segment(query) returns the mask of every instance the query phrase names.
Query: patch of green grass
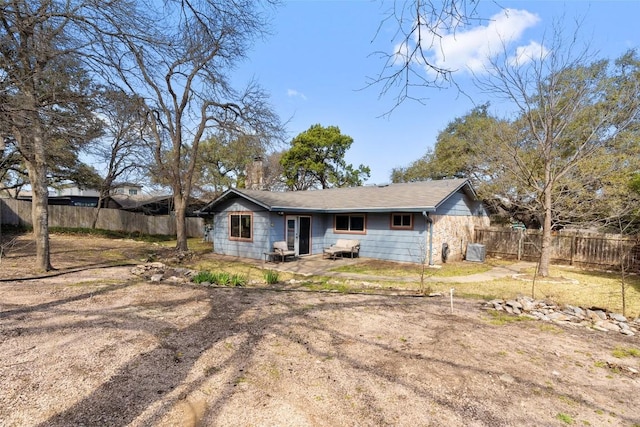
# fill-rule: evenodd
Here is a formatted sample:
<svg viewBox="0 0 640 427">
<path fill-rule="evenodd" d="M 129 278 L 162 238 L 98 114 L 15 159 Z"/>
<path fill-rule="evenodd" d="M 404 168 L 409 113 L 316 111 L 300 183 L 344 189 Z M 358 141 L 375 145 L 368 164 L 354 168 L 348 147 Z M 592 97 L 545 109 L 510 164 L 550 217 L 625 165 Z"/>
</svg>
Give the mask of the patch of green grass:
<svg viewBox="0 0 640 427">
<path fill-rule="evenodd" d="M 197 284 L 206 283 L 221 286 L 233 286 L 238 287 L 245 286 L 248 282 L 247 276 L 240 274 L 231 274 L 227 272 L 221 272 L 201 271 L 192 277 L 192 281 Z"/>
<path fill-rule="evenodd" d="M 235 274 L 230 276 L 229 283 L 231 286 L 238 287 L 242 287 L 247 285 L 248 281 L 248 280 L 247 276 L 240 274 Z"/>
<path fill-rule="evenodd" d="M 597 360 L 599 361 L 597 361 L 594 362 L 594 366 L 598 368 L 606 368 L 607 366 L 606 362 Z"/>
<path fill-rule="evenodd" d="M 634 348 L 617 347 L 612 351 L 612 355 L 617 358 L 636 357 L 640 358 L 640 349 Z"/>
<path fill-rule="evenodd" d="M 520 316 L 513 315 L 502 311 L 490 310 L 487 313 L 489 317 L 489 323 L 496 325 L 503 325 L 512 323 L 516 322 L 529 321 L 534 320 L 528 317 Z"/>
<path fill-rule="evenodd" d="M 263 275 L 264 278 L 267 284 L 272 285 L 278 283 L 279 278 L 279 274 L 277 271 L 273 270 L 266 270 Z"/>
<path fill-rule="evenodd" d="M 573 419 L 570 415 L 562 413 L 558 413 L 555 418 L 567 424 L 573 424 L 575 423 Z"/>
<path fill-rule="evenodd" d="M 192 281 L 197 284 L 206 283 L 206 282 L 210 283 L 214 283 L 215 278 L 214 274 L 209 271 L 201 271 L 192 277 Z"/>
</svg>

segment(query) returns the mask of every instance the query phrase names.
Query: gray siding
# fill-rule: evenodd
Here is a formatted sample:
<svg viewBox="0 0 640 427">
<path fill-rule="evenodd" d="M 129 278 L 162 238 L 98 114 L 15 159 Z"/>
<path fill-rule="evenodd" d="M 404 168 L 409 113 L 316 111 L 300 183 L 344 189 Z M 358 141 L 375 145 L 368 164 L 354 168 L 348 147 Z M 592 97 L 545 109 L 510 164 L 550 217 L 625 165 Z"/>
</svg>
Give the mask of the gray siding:
<svg viewBox="0 0 640 427">
<path fill-rule="evenodd" d="M 238 198 L 231 201 L 223 206 L 221 212 L 216 213 L 214 218 L 213 241 L 214 252 L 220 254 L 242 257 L 258 259 L 262 258 L 264 252 L 269 251 L 272 243 L 272 234 L 274 229 L 271 225 L 271 214 L 262 208 L 247 200 Z M 229 229 L 228 216 L 230 212 L 242 212 L 253 213 L 253 232 L 252 241 L 238 241 L 229 239 Z"/>
<path fill-rule="evenodd" d="M 477 215 L 479 211 L 484 212 L 481 208 L 482 203 L 470 200 L 463 192 L 459 191 L 452 195 L 439 206 L 436 211 L 436 215 L 463 216 L 472 216 Z"/>
<path fill-rule="evenodd" d="M 333 215 L 329 217 L 325 241 L 327 247 L 333 244 L 339 239 L 356 239 L 360 241 L 360 256 L 393 261 L 421 263 L 421 253 L 428 250 L 428 241 L 425 241 L 425 221 L 422 215 L 414 212 L 413 222 L 414 226 L 413 230 L 390 230 L 390 213 L 367 214 L 366 234 L 340 233 L 334 233 L 333 226 Z"/>
<path fill-rule="evenodd" d="M 323 249 L 335 243 L 339 238 L 360 240 L 360 256 L 384 260 L 419 263 L 428 258 L 429 249 L 433 250 L 434 260 L 439 253 L 441 241 L 459 242 L 459 236 L 448 236 L 449 228 L 440 225 L 443 217 L 455 218 L 455 230 L 461 228 L 459 221 L 466 221 L 463 217 L 471 219 L 479 214 L 486 215 L 481 203 L 470 200 L 463 191 L 459 191 L 443 202 L 431 216 L 435 221 L 433 244 L 430 240 L 429 226 L 421 213 L 413 213 L 413 230 L 400 230 L 390 229 L 391 213 L 371 213 L 366 215 L 366 234 L 344 233 L 336 233 L 333 228 L 334 214 L 300 214 L 311 217 L 311 255 L 323 254 Z M 254 203 L 242 198 L 236 198 L 220 204 L 221 211 L 215 215 L 213 237 L 215 253 L 258 259 L 263 258 L 263 253 L 271 250 L 273 242 L 285 239 L 286 215 L 281 216 L 274 212 L 269 212 Z M 246 242 L 228 240 L 228 212 L 253 212 L 253 242 Z"/>
<path fill-rule="evenodd" d="M 331 246 L 327 241 L 326 236 L 327 229 L 332 227 L 332 216 L 321 214 L 312 215 L 311 224 L 312 233 L 311 250 L 311 254 L 322 254 L 325 247 Z"/>
</svg>

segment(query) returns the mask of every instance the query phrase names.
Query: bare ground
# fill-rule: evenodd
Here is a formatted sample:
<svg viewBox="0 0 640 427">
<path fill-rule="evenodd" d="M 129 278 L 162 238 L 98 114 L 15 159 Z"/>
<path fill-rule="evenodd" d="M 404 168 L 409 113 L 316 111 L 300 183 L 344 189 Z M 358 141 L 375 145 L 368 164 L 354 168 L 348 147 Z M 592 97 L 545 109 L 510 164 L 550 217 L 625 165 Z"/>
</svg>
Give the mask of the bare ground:
<svg viewBox="0 0 640 427">
<path fill-rule="evenodd" d="M 5 426 L 126 426 L 387 426 L 554 426 L 575 425 L 640 426 L 640 393 L 640 357 L 613 357 L 615 348 L 640 351 L 639 338 L 529 321 L 493 325 L 477 300 L 455 300 L 452 314 L 448 300 L 388 295 L 359 295 L 248 288 L 217 288 L 146 282 L 131 275 L 129 266 L 98 268 L 106 262 L 144 259 L 149 248 L 140 243 L 92 238 L 53 236 L 54 265 L 72 273 L 29 280 L 17 280 L 31 275 L 32 256 L 28 245 L 15 245 L 0 261 L 0 395 L 0 425 Z"/>
</svg>

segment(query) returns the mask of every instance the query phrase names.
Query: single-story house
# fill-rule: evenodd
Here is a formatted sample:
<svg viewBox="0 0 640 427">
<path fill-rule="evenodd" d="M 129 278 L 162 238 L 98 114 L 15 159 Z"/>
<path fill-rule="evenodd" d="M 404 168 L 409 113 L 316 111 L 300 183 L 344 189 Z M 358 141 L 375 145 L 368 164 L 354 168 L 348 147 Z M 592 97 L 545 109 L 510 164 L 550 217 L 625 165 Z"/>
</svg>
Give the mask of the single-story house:
<svg viewBox="0 0 640 427">
<path fill-rule="evenodd" d="M 360 242 L 359 256 L 384 260 L 436 264 L 443 261 L 443 256 L 450 260 L 463 260 L 467 244 L 473 242 L 475 228 L 489 226 L 489 216 L 467 178 L 442 180 L 304 191 L 277 192 L 257 190 L 229 189 L 202 209 L 202 213 L 213 214 L 213 224 L 209 238 L 213 243 L 215 253 L 256 259 L 260 259 L 271 250 L 275 241 L 286 241 L 289 248 L 298 256 L 321 254 L 339 239 L 354 239 Z"/>
</svg>

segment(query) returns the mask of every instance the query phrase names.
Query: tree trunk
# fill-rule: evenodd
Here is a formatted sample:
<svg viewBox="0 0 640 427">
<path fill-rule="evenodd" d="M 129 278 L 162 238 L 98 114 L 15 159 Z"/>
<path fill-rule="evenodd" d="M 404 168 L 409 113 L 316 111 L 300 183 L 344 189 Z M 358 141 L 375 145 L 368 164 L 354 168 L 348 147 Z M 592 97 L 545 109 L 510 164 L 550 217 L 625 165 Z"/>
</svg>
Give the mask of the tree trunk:
<svg viewBox="0 0 640 427">
<path fill-rule="evenodd" d="M 46 166 L 43 142 L 40 136 L 33 137 L 33 155 L 30 160 L 26 162 L 32 191 L 32 220 L 34 236 L 36 248 L 36 256 L 35 269 L 38 271 L 49 271 L 53 268 L 50 262 L 50 246 L 48 224 L 48 189 L 46 175 Z"/>
<path fill-rule="evenodd" d="M 552 204 L 551 185 L 548 183 L 543 192 L 543 206 L 544 212 L 541 249 L 540 260 L 538 275 L 546 278 L 549 274 L 549 268 L 551 257 L 551 249 L 552 236 L 551 232 L 552 224 L 552 210 L 551 208 Z"/>
<path fill-rule="evenodd" d="M 186 227 L 186 208 L 187 202 L 184 197 L 183 197 L 178 194 L 174 196 L 174 202 L 176 230 L 176 236 L 177 240 L 176 245 L 176 250 L 181 251 L 188 251 L 188 247 Z"/>
<path fill-rule="evenodd" d="M 103 206 L 105 200 L 107 199 L 108 195 L 108 191 L 106 191 L 102 188 L 100 190 L 96 208 L 94 212 L 94 215 L 92 220 L 91 229 L 96 229 L 98 220 L 99 219 L 100 211 Z M 111 183 L 109 183 L 109 186 L 111 186 Z"/>
</svg>

